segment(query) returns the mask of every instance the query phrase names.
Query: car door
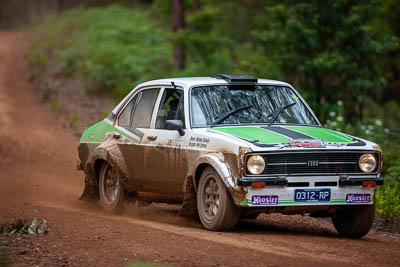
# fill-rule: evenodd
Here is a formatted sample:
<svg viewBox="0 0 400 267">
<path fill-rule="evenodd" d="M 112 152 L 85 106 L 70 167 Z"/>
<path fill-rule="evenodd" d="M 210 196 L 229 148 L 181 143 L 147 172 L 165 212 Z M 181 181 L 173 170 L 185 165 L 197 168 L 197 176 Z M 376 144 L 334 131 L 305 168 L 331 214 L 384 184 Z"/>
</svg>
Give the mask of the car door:
<svg viewBox="0 0 400 267">
<path fill-rule="evenodd" d="M 149 190 L 149 185 L 146 173 L 145 151 L 146 139 L 151 129 L 151 122 L 154 108 L 160 89 L 161 88 L 149 88 L 141 90 L 132 97 L 123 108 L 117 119 L 116 126 L 128 136 L 129 141 L 119 145 L 124 158 L 132 177 L 139 185 L 141 190 L 145 191 Z"/>
<path fill-rule="evenodd" d="M 159 102 L 154 128 L 148 136 L 146 141 L 145 157 L 146 155 L 146 170 L 148 179 L 151 184 L 151 190 L 156 193 L 179 194 L 183 192 L 183 185 L 187 171 L 186 159 L 184 153 L 186 144 L 188 144 L 187 135 L 181 136 L 177 130 L 168 130 L 166 127 L 166 120 L 182 120 L 184 130 L 185 126 L 185 122 L 184 111 L 185 107 L 184 98 L 184 90 L 173 88 L 164 88 L 162 94 L 161 100 Z"/>
</svg>

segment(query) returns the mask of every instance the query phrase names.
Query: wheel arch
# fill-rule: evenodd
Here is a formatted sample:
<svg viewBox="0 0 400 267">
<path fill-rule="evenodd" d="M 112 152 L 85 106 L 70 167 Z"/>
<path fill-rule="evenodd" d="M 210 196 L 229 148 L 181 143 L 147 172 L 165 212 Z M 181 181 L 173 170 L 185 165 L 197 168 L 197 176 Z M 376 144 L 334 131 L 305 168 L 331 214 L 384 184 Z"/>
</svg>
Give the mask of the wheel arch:
<svg viewBox="0 0 400 267">
<path fill-rule="evenodd" d="M 121 151 L 119 145 L 120 142 L 124 143 L 123 137 L 119 135 L 108 135 L 105 141 L 94 150 L 91 159 L 91 165 L 90 167 L 97 184 L 98 184 L 100 170 L 103 163 L 106 162 L 112 166 L 113 168 L 117 169 L 120 175 L 122 183 L 125 189 L 129 192 L 137 190 L 138 186 L 136 182 L 132 180 L 131 174 L 127 166 L 124 156 Z"/>
<path fill-rule="evenodd" d="M 227 163 L 224 162 L 223 158 L 216 153 L 208 154 L 200 157 L 196 162 L 195 167 L 192 174 L 194 187 L 197 193 L 198 184 L 202 173 L 208 167 L 212 167 L 216 171 L 227 188 L 233 187 L 234 185 L 232 181 L 232 176 L 231 171 Z"/>
</svg>

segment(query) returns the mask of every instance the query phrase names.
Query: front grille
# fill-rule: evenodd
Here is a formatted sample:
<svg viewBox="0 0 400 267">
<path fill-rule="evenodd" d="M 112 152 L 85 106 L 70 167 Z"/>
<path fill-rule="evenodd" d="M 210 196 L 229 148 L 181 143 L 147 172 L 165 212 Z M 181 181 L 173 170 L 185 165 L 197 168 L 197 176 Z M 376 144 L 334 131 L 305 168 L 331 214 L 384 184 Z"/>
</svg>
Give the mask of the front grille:
<svg viewBox="0 0 400 267">
<path fill-rule="evenodd" d="M 311 175 L 324 174 L 336 175 L 345 174 L 367 174 L 360 170 L 358 163 L 361 155 L 367 153 L 374 154 L 377 160 L 377 166 L 372 173 L 376 173 L 379 165 L 379 157 L 378 153 L 361 151 L 362 152 L 346 151 L 331 151 L 327 152 L 313 151 L 307 151 L 305 152 L 291 152 L 269 153 L 262 154 L 267 164 L 261 175 L 296 175 L 313 174 Z"/>
</svg>

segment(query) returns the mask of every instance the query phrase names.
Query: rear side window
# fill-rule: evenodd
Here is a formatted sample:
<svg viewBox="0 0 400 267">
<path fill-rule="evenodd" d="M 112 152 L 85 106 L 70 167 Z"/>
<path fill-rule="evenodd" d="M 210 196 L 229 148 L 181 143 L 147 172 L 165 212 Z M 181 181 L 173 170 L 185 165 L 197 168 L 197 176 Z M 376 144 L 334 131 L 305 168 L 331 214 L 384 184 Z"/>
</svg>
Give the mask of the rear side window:
<svg viewBox="0 0 400 267">
<path fill-rule="evenodd" d="M 120 115 L 118 121 L 118 125 L 127 127 L 131 126 L 132 118 L 136 104 L 138 98 L 141 93 L 137 93 L 133 98 L 128 104 Z"/>
<path fill-rule="evenodd" d="M 134 110 L 132 120 L 131 126 L 137 128 L 150 128 L 151 119 L 154 108 L 155 103 L 159 92 L 159 89 L 147 89 L 142 91 L 141 92 L 140 97 L 137 102 L 136 107 Z"/>
</svg>

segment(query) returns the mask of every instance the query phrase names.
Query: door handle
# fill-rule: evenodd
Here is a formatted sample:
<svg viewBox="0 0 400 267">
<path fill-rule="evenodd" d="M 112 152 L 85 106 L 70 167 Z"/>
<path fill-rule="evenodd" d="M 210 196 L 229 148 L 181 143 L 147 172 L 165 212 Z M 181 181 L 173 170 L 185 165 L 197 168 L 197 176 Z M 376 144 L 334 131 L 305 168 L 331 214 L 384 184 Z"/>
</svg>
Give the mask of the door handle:
<svg viewBox="0 0 400 267">
<path fill-rule="evenodd" d="M 155 135 L 148 135 L 147 138 L 148 140 L 155 141 L 157 138 L 157 136 Z"/>
</svg>

